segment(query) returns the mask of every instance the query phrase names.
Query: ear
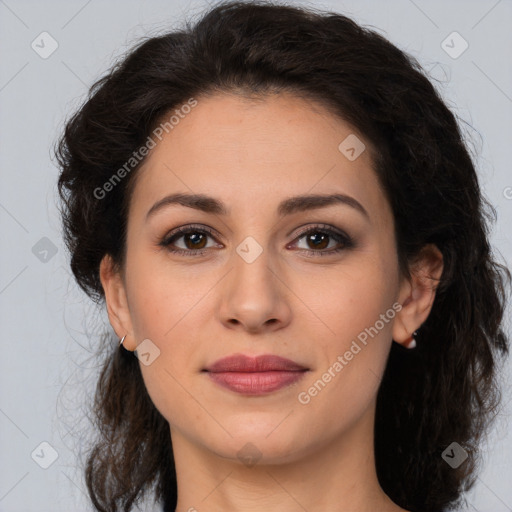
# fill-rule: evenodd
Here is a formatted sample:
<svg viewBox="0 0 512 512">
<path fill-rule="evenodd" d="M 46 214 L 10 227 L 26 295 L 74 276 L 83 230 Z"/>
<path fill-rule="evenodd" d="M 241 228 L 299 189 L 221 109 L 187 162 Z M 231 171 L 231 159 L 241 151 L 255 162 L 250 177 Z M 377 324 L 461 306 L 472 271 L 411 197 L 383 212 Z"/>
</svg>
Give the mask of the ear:
<svg viewBox="0 0 512 512">
<path fill-rule="evenodd" d="M 132 324 L 128 305 L 124 283 L 120 272 L 115 266 L 111 256 L 107 254 L 103 258 L 100 264 L 100 279 L 104 292 L 108 315 L 110 323 L 117 335 L 120 339 L 127 334 L 127 337 L 123 343 L 124 347 L 129 350 L 135 349 L 135 346 L 131 347 L 134 341 Z"/>
<path fill-rule="evenodd" d="M 411 277 L 402 279 L 400 286 L 399 299 L 402 309 L 397 313 L 393 327 L 393 340 L 404 345 L 408 343 L 414 331 L 418 329 L 427 319 L 432 307 L 435 297 L 437 286 L 443 270 L 443 256 L 435 244 L 426 244 L 411 267 Z"/>
</svg>

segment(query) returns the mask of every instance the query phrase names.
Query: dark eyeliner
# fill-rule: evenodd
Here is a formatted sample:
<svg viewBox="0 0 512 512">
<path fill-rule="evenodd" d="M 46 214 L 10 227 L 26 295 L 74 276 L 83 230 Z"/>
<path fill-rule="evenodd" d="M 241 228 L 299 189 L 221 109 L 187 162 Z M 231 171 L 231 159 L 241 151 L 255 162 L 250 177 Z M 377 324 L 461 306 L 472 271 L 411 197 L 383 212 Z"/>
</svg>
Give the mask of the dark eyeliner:
<svg viewBox="0 0 512 512">
<path fill-rule="evenodd" d="M 342 247 L 326 250 L 319 250 L 297 249 L 301 252 L 306 252 L 310 254 L 314 257 L 319 256 L 326 256 L 341 253 L 339 252 L 354 248 L 356 245 L 354 241 L 350 236 L 343 232 L 324 224 L 317 224 L 319 225 L 309 226 L 297 234 L 293 243 L 295 243 L 303 237 L 312 233 L 318 233 L 325 234 L 334 239 Z"/>
<path fill-rule="evenodd" d="M 199 249 L 195 250 L 179 249 L 171 249 L 170 246 L 172 241 L 184 235 L 184 234 L 197 233 L 208 235 L 214 238 L 214 231 L 207 227 L 196 225 L 188 225 L 176 229 L 165 235 L 165 237 L 158 244 L 170 252 L 174 254 L 190 256 L 199 256 L 208 252 L 210 248 Z"/>
<path fill-rule="evenodd" d="M 305 252 L 313 257 L 330 255 L 339 253 L 342 251 L 354 248 L 356 244 L 350 236 L 343 232 L 324 224 L 309 226 L 298 233 L 291 244 L 295 244 L 302 238 L 307 235 L 314 233 L 319 233 L 327 235 L 338 243 L 340 247 L 334 249 L 324 250 L 302 249 L 297 249 L 301 254 Z M 208 252 L 212 248 L 195 249 L 174 249 L 170 248 L 172 242 L 184 235 L 192 233 L 198 233 L 215 238 L 215 232 L 207 227 L 196 225 L 189 225 L 175 229 L 164 237 L 158 244 L 173 254 L 189 256 L 199 256 Z"/>
</svg>

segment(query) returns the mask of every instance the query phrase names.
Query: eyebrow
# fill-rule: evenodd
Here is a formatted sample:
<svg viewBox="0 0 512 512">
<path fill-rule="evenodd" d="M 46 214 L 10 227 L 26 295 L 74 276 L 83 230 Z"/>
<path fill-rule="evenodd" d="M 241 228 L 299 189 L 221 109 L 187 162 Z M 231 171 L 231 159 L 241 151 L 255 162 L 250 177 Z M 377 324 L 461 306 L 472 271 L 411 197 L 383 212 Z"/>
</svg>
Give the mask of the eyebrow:
<svg viewBox="0 0 512 512">
<path fill-rule="evenodd" d="M 363 214 L 369 221 L 370 217 L 366 209 L 354 198 L 344 194 L 336 193 L 334 194 L 318 194 L 293 196 L 282 201 L 278 206 L 277 212 L 280 218 L 294 213 L 317 209 L 337 204 L 348 205 Z M 157 212 L 166 207 L 172 205 L 177 204 L 204 212 L 224 216 L 228 216 L 230 212 L 222 201 L 208 195 L 202 194 L 175 193 L 167 196 L 156 202 L 149 210 L 146 215 L 146 220 Z"/>
</svg>

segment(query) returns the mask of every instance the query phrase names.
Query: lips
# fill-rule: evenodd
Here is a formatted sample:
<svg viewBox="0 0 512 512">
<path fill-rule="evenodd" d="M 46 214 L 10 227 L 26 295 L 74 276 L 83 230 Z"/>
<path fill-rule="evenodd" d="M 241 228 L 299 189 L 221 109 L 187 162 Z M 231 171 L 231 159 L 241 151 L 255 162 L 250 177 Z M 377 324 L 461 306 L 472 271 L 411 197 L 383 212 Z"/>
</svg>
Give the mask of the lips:
<svg viewBox="0 0 512 512">
<path fill-rule="evenodd" d="M 279 371 L 296 371 L 307 370 L 307 368 L 296 363 L 294 361 L 273 355 L 264 355 L 253 357 L 237 354 L 218 360 L 205 370 L 213 373 L 226 372 L 256 372 Z"/>
<path fill-rule="evenodd" d="M 263 355 L 255 357 L 250 357 L 238 354 L 218 360 L 204 370 L 213 381 L 219 385 L 232 391 L 243 394 L 254 395 L 269 393 L 290 385 L 302 378 L 309 369 L 293 361 L 274 355 Z"/>
</svg>

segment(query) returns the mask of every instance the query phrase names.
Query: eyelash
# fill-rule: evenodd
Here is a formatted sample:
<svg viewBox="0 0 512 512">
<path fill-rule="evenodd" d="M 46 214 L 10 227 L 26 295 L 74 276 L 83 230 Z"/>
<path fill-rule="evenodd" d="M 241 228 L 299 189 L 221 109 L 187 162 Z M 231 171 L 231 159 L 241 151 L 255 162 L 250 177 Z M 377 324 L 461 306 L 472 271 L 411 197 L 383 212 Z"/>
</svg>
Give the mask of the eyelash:
<svg viewBox="0 0 512 512">
<path fill-rule="evenodd" d="M 298 234 L 294 241 L 297 241 L 309 234 L 316 233 L 326 234 L 337 242 L 343 246 L 336 249 L 314 251 L 316 250 L 299 249 L 299 251 L 308 253 L 315 257 L 336 254 L 344 250 L 354 248 L 355 244 L 351 237 L 341 232 L 336 231 L 326 225 L 318 225 L 309 227 Z M 193 250 L 185 249 L 170 249 L 171 242 L 175 241 L 186 234 L 197 233 L 208 235 L 215 239 L 214 233 L 210 228 L 200 226 L 191 225 L 179 228 L 164 237 L 164 239 L 158 244 L 174 254 L 189 256 L 201 256 L 207 252 L 210 248 Z"/>
</svg>

